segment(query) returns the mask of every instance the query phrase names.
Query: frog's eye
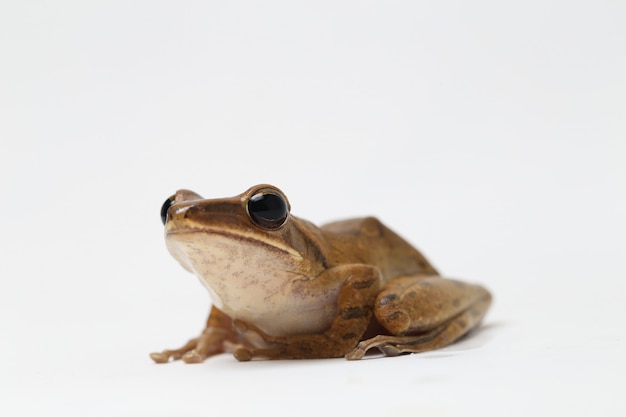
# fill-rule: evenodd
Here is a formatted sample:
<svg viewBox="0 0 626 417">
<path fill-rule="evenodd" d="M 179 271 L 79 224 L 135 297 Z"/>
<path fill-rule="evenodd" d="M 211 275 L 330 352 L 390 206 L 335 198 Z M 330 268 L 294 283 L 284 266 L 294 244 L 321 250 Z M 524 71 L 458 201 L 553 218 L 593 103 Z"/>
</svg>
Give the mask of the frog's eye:
<svg viewBox="0 0 626 417">
<path fill-rule="evenodd" d="M 162 223 L 165 225 L 166 222 L 168 217 L 168 211 L 170 207 L 174 204 L 175 200 L 175 196 L 173 195 L 172 195 L 164 202 L 161 208 L 161 213 L 160 211 Z"/>
<path fill-rule="evenodd" d="M 247 207 L 249 216 L 254 223 L 262 228 L 271 229 L 279 229 L 286 221 L 289 214 L 289 206 L 284 196 L 277 191 L 273 190 L 262 190 L 252 196 L 247 203 Z"/>
</svg>

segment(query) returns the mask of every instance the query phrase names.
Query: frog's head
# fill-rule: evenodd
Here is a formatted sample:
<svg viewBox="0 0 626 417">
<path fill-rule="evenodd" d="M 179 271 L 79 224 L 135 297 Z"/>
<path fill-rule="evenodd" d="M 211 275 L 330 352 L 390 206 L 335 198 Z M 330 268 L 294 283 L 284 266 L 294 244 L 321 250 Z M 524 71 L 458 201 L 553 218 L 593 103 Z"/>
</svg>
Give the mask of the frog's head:
<svg viewBox="0 0 626 417">
<path fill-rule="evenodd" d="M 283 192 L 274 186 L 264 184 L 256 186 L 235 197 L 216 199 L 204 199 L 193 191 L 181 190 L 163 203 L 161 215 L 165 228 L 166 243 L 169 251 L 185 269 L 196 274 L 209 290 L 217 307 L 241 302 L 243 290 L 252 288 L 259 295 L 268 296 L 285 291 L 285 287 L 295 280 L 309 279 L 319 274 L 325 267 L 325 260 L 320 251 L 319 236 L 314 226 L 291 215 L 289 202 Z M 251 305 L 238 305 L 232 307 L 239 309 L 255 308 Z"/>
</svg>

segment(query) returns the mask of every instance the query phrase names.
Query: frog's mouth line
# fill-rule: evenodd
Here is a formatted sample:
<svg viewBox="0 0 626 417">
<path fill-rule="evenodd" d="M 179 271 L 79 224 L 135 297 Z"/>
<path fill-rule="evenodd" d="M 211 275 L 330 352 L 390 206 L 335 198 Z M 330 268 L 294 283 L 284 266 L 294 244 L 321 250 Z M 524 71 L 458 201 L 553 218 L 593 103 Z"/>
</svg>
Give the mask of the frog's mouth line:
<svg viewBox="0 0 626 417">
<path fill-rule="evenodd" d="M 166 238 L 169 236 L 202 234 L 200 235 L 216 235 L 224 237 L 228 239 L 236 239 L 254 243 L 255 244 L 260 244 L 271 249 L 286 253 L 297 261 L 302 261 L 303 259 L 301 254 L 291 247 L 275 240 L 263 239 L 258 235 L 250 233 L 244 233 L 239 231 L 235 232 L 231 231 L 225 233 L 223 230 L 207 228 L 190 228 L 183 230 L 172 230 L 166 231 Z"/>
</svg>

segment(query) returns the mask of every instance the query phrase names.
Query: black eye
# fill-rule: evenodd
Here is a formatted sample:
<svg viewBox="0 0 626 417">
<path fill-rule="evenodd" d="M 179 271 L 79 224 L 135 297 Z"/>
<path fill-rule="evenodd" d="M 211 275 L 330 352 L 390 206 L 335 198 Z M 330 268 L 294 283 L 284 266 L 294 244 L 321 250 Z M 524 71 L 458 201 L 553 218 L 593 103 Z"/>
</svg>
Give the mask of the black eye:
<svg viewBox="0 0 626 417">
<path fill-rule="evenodd" d="M 164 202 L 161 208 L 161 213 L 160 211 L 162 223 L 165 225 L 168 215 L 168 209 L 173 205 L 175 200 L 175 196 L 171 196 Z"/>
<path fill-rule="evenodd" d="M 273 190 L 271 191 L 262 191 L 252 196 L 248 202 L 248 212 L 252 221 L 261 227 L 269 229 L 279 229 L 285 222 L 289 214 L 289 208 L 285 197 Z"/>
</svg>

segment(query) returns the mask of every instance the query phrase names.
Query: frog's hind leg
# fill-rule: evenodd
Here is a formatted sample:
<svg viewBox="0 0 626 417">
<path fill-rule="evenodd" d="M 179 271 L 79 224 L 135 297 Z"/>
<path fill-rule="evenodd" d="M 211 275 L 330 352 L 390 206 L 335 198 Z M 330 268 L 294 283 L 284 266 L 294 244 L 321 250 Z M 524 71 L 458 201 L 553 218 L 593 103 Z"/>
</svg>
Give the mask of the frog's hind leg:
<svg viewBox="0 0 626 417">
<path fill-rule="evenodd" d="M 439 277 L 408 276 L 395 279 L 388 283 L 378 296 L 375 305 L 375 315 L 380 324 L 388 330 L 391 335 L 380 335 L 360 342 L 357 347 L 346 355 L 346 359 L 361 359 L 369 349 L 376 347 L 389 357 L 404 353 L 418 353 L 443 347 L 455 341 L 480 323 L 491 303 L 491 295 L 482 287 Z"/>
</svg>

